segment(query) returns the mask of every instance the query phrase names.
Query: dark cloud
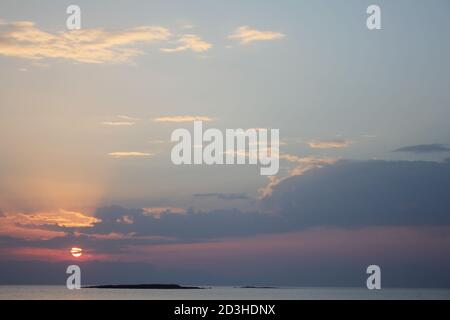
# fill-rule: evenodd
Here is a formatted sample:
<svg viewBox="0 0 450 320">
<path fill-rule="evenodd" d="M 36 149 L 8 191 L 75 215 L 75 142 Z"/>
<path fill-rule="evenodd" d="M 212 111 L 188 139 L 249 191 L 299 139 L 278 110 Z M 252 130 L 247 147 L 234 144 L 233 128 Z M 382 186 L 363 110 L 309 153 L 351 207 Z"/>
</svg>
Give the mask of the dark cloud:
<svg viewBox="0 0 450 320">
<path fill-rule="evenodd" d="M 195 197 L 203 198 L 207 198 L 211 197 L 216 198 L 223 200 L 247 200 L 250 198 L 244 193 L 199 193 L 192 195 Z"/>
<path fill-rule="evenodd" d="M 415 145 L 402 147 L 398 149 L 394 150 L 394 152 L 406 152 L 418 154 L 425 153 L 427 153 L 449 152 L 450 148 L 442 144 L 424 144 L 420 145 Z"/>
<path fill-rule="evenodd" d="M 75 244 L 103 253 L 126 253 L 128 246 L 185 243 L 210 242 L 229 237 L 249 237 L 262 234 L 269 234 L 303 230 L 315 227 L 330 227 L 345 228 L 387 226 L 450 226 L 450 198 L 447 193 L 450 188 L 450 162 L 390 161 L 342 161 L 335 164 L 308 171 L 300 176 L 294 176 L 286 179 L 273 188 L 273 194 L 261 201 L 261 210 L 246 212 L 235 209 L 214 210 L 206 212 L 189 209 L 184 213 L 171 213 L 169 209 L 159 216 L 149 215 L 144 209 L 129 209 L 117 206 L 98 208 L 94 216 L 100 220 L 89 227 L 68 228 L 50 224 L 41 226 L 26 225 L 25 227 L 65 232 L 67 235 L 46 240 L 30 240 L 0 237 L 0 246 L 5 248 L 22 247 L 36 247 L 62 249 Z M 105 235 L 118 234 L 123 236 L 111 238 Z"/>
<path fill-rule="evenodd" d="M 279 216 L 271 215 L 258 212 L 245 212 L 235 209 L 214 210 L 206 212 L 188 209 L 185 214 L 176 214 L 168 212 L 159 216 L 147 215 L 144 210 L 138 209 L 128 209 L 116 206 L 99 208 L 94 215 L 102 221 L 93 224 L 93 227 L 77 228 L 77 231 L 87 234 L 107 234 L 112 233 L 133 234 L 137 236 L 152 236 L 175 237 L 184 241 L 213 239 L 231 236 L 243 236 L 289 230 L 290 228 L 286 221 Z M 121 217 L 127 216 L 134 223 L 122 223 Z"/>
<path fill-rule="evenodd" d="M 300 176 L 294 176 L 284 180 L 273 189 L 273 194 L 262 201 L 261 211 L 245 212 L 235 209 L 214 210 L 206 212 L 188 209 L 185 214 L 170 213 L 170 210 L 160 216 L 147 215 L 143 209 L 128 209 L 116 206 L 99 208 L 94 215 L 102 221 L 94 223 L 92 227 L 74 228 L 65 228 L 66 232 L 72 233 L 76 231 L 86 235 L 117 233 L 139 237 L 154 236 L 174 238 L 181 242 L 204 241 L 226 237 L 242 236 L 300 230 L 312 227 L 330 226 L 337 227 L 402 226 L 417 226 L 450 225 L 450 198 L 447 193 L 450 188 L 450 162 L 390 161 L 342 161 L 338 163 L 309 171 Z"/>
<path fill-rule="evenodd" d="M 319 169 L 309 171 L 303 175 L 290 178 L 282 182 L 275 188 L 271 197 L 266 200 L 266 204 L 278 211 L 289 219 L 293 219 L 305 226 L 338 226 L 343 227 L 364 226 L 397 225 L 413 226 L 420 225 L 450 225 L 450 198 L 447 193 L 450 188 L 450 163 L 410 161 L 351 161 L 342 162 Z"/>
</svg>

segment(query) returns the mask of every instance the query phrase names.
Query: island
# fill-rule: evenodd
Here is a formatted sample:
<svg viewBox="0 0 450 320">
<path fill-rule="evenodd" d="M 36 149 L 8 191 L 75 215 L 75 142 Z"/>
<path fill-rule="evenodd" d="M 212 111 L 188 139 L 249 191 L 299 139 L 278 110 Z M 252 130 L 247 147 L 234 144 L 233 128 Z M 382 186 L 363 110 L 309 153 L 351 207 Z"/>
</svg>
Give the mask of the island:
<svg viewBox="0 0 450 320">
<path fill-rule="evenodd" d="M 86 286 L 82 288 L 93 289 L 205 289 L 205 288 L 193 286 L 183 286 L 176 284 L 126 284 L 122 285 L 102 285 Z"/>
<path fill-rule="evenodd" d="M 277 287 L 269 286 L 242 286 L 238 288 L 245 289 L 277 289 Z"/>
</svg>

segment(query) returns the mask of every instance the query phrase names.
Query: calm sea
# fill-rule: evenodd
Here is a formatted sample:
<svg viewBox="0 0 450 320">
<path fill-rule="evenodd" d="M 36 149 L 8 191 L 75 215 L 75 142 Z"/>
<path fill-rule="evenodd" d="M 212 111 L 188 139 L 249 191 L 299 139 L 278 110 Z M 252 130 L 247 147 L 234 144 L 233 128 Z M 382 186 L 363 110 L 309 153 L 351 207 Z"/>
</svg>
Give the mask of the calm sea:
<svg viewBox="0 0 450 320">
<path fill-rule="evenodd" d="M 0 300 L 11 299 L 45 299 L 84 300 L 126 300 L 130 299 L 143 300 L 168 300 L 172 299 L 189 300 L 209 300 L 213 299 L 222 300 L 248 300 L 252 299 L 271 300 L 326 300 L 349 299 L 429 299 L 450 300 L 450 290 L 444 289 L 393 289 L 389 288 L 380 290 L 371 291 L 361 288 L 275 288 L 271 289 L 253 288 L 249 289 L 230 287 L 212 287 L 208 289 L 194 290 L 161 290 L 153 289 L 149 290 L 123 289 L 90 289 L 72 290 L 59 286 L 0 286 Z"/>
</svg>

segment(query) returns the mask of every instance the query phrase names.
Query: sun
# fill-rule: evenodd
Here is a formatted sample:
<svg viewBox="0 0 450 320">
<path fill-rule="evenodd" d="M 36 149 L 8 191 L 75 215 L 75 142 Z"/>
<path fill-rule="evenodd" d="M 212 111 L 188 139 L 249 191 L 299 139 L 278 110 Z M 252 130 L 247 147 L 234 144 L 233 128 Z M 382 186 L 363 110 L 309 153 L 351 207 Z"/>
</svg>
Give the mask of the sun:
<svg viewBox="0 0 450 320">
<path fill-rule="evenodd" d="M 82 256 L 82 249 L 78 247 L 72 247 L 70 253 L 71 251 L 72 256 L 77 258 Z"/>
</svg>

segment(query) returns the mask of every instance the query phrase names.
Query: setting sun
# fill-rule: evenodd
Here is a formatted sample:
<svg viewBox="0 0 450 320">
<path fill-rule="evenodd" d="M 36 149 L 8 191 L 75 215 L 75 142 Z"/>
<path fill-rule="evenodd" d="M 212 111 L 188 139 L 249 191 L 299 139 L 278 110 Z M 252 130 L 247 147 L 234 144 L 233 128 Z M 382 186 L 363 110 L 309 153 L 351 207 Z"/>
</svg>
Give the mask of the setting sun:
<svg viewBox="0 0 450 320">
<path fill-rule="evenodd" d="M 82 254 L 82 249 L 77 247 L 75 247 L 71 248 L 71 251 L 70 251 L 73 257 L 80 257 Z"/>
</svg>

